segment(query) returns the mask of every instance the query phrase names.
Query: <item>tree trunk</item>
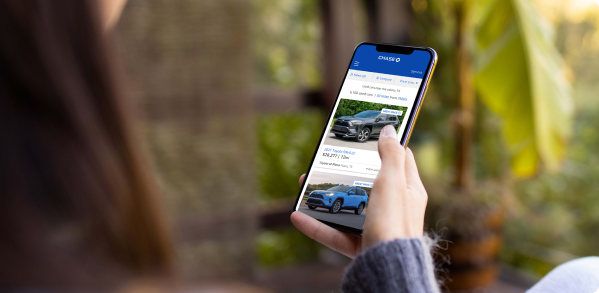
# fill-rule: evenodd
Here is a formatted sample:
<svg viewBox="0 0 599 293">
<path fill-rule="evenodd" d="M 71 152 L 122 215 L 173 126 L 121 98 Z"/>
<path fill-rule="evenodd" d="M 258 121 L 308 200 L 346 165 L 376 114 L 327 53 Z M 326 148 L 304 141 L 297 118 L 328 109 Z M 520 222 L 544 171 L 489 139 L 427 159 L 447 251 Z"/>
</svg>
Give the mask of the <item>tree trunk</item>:
<svg viewBox="0 0 599 293">
<path fill-rule="evenodd" d="M 410 43 L 409 34 L 413 20 L 411 1 L 405 0 L 364 0 L 368 16 L 368 33 L 369 41 L 381 43 L 389 43 L 406 45 Z"/>
<path fill-rule="evenodd" d="M 468 10 L 470 5 L 468 0 L 462 0 L 456 2 L 457 35 L 456 33 L 457 54 L 456 58 L 457 62 L 457 72 L 456 76 L 457 80 L 459 101 L 457 112 L 455 116 L 456 122 L 456 139 L 455 186 L 461 191 L 465 193 L 469 193 L 473 185 L 472 155 L 473 133 L 475 114 L 475 97 L 471 71 L 471 61 L 469 49 L 466 42 L 468 32 L 467 24 Z"/>
<path fill-rule="evenodd" d="M 357 44 L 354 37 L 354 16 L 355 0 L 323 0 L 321 3 L 321 11 L 323 24 L 324 70 L 324 97 L 322 105 L 326 113 L 333 105 L 346 71 L 351 60 L 353 50 Z"/>
</svg>

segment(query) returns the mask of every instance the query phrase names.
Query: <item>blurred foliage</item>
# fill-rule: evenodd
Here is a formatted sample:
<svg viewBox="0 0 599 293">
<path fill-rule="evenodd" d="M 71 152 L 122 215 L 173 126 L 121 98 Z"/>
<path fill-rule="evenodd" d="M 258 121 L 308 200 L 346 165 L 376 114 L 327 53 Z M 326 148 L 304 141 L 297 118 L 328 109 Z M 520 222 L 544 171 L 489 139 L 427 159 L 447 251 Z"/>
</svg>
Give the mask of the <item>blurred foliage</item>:
<svg viewBox="0 0 599 293">
<path fill-rule="evenodd" d="M 254 30 L 254 50 L 257 84 L 262 87 L 271 87 L 288 88 L 303 87 L 313 89 L 321 85 L 321 70 L 320 63 L 322 54 L 321 41 L 321 27 L 318 0 L 254 0 L 254 6 L 256 18 Z"/>
<path fill-rule="evenodd" d="M 299 189 L 298 184 L 299 176 L 307 170 L 320 136 L 325 119 L 324 115 L 318 110 L 305 110 L 297 113 L 264 115 L 258 119 L 257 127 L 258 135 L 258 170 L 260 193 L 261 200 L 267 200 L 285 198 L 296 198 Z"/>
<path fill-rule="evenodd" d="M 496 109 L 497 104 L 483 94 L 477 102 L 474 155 L 475 175 L 480 196 L 475 199 L 486 202 L 497 202 L 501 193 L 509 193 L 508 217 L 504 232 L 506 241 L 502 257 L 503 262 L 543 275 L 565 258 L 530 253 L 535 249 L 523 249 L 522 242 L 579 256 L 599 254 L 599 179 L 599 101 L 599 9 L 596 5 L 583 9 L 567 0 L 537 0 L 535 7 L 556 26 L 555 43 L 567 66 L 555 72 L 575 80 L 573 87 L 574 107 L 577 113 L 572 124 L 571 142 L 567 149 L 558 150 L 565 159 L 558 173 L 551 174 L 542 169 L 535 177 L 521 181 L 512 180 L 510 157 L 518 152 L 504 133 L 507 125 L 504 109 Z M 454 0 L 411 0 L 415 15 L 411 34 L 414 45 L 431 46 L 437 50 L 440 60 L 410 142 L 431 197 L 448 198 L 453 174 L 455 109 L 457 105 L 456 62 L 456 21 L 454 15 Z M 321 53 L 316 1 L 290 1 L 258 0 L 255 6 L 260 16 L 257 20 L 255 53 L 258 70 L 258 85 L 272 87 L 319 87 L 321 78 L 319 61 Z M 259 137 L 258 159 L 260 193 L 262 201 L 296 197 L 298 174 L 306 170 L 321 132 L 325 117 L 319 111 L 303 111 L 298 113 L 266 115 L 258 119 L 257 129 Z M 506 7 L 509 3 L 520 5 L 522 1 L 511 0 L 504 3 L 484 0 L 499 6 L 491 10 L 510 9 L 528 24 L 506 19 L 501 23 L 476 30 L 471 44 L 473 51 L 486 43 L 499 57 L 507 44 L 499 41 L 512 37 L 512 45 L 520 41 L 518 50 L 509 51 L 501 62 L 521 60 L 521 66 L 530 72 L 528 66 L 561 66 L 558 60 L 551 64 L 544 64 L 532 54 L 545 49 L 528 46 L 518 34 L 531 33 L 531 25 L 538 26 L 533 39 L 542 38 L 543 46 L 552 39 L 536 16 L 529 15 L 531 7 Z M 292 228 L 282 231 L 267 231 L 258 238 L 259 261 L 262 265 L 271 266 L 315 259 L 320 246 Z M 568 113 L 568 106 L 552 100 L 559 91 L 548 87 L 539 89 L 534 95 L 549 95 L 548 116 L 535 118 L 552 128 L 554 143 L 563 137 L 562 127 L 568 124 L 563 115 Z M 513 71 L 494 76 L 494 86 L 513 83 L 514 88 L 522 90 L 511 78 L 520 76 Z M 531 79 L 557 80 L 555 76 L 538 76 L 534 74 L 525 76 L 532 92 Z M 480 24 L 490 10 L 476 8 L 473 12 Z M 518 102 L 500 98 L 501 105 L 508 105 L 511 112 Z M 485 59 L 475 62 L 475 69 L 485 68 Z M 512 122 L 520 131 L 531 126 Z M 545 138 L 528 137 L 538 143 Z M 552 147 L 547 152 L 553 152 L 558 148 Z M 536 103 L 532 95 L 529 103 Z"/>
<path fill-rule="evenodd" d="M 261 233 L 257 240 L 257 253 L 260 264 L 264 267 L 274 267 L 289 264 L 294 264 L 300 262 L 304 262 L 316 259 L 322 246 L 305 235 L 295 228 L 289 228 L 289 229 L 273 231 L 266 231 Z"/>
<path fill-rule="evenodd" d="M 506 263 L 523 270 L 532 273 L 537 276 L 543 276 L 547 274 L 557 266 L 554 263 L 542 260 L 537 257 L 531 257 L 531 255 L 526 253 L 522 253 L 517 250 L 514 250 L 512 245 L 503 248 L 501 259 L 501 263 Z"/>
<path fill-rule="evenodd" d="M 537 172 L 540 161 L 550 170 L 556 172 L 564 155 L 570 130 L 573 111 L 570 84 L 566 79 L 563 61 L 555 46 L 546 22 L 528 0 L 494 0 L 474 2 L 484 11 L 481 18 L 474 13 L 475 22 L 480 22 L 475 31 L 476 48 L 475 55 L 477 66 L 475 77 L 477 91 L 484 104 L 503 118 L 503 133 L 510 151 L 512 171 L 518 177 L 532 176 Z"/>
<path fill-rule="evenodd" d="M 506 238 L 512 238 L 522 242 L 527 242 L 581 256 L 599 254 L 599 191 L 599 138 L 599 134 L 596 127 L 599 123 L 599 106 L 579 111 L 576 121 L 571 145 L 567 154 L 567 158 L 559 175 L 543 174 L 534 179 L 517 183 L 514 188 L 519 200 L 512 208 L 513 214 L 506 228 Z M 514 259 L 514 264 L 519 266 L 518 259 Z M 510 256 L 508 243 L 506 254 Z M 532 270 L 537 271 L 533 266 Z"/>
<path fill-rule="evenodd" d="M 456 80 L 457 70 L 456 56 L 457 48 L 455 36 L 457 32 L 454 1 L 444 0 L 431 1 L 423 0 L 412 0 L 415 16 L 411 34 L 412 43 L 416 45 L 433 47 L 439 55 L 439 60 L 416 124 L 410 140 L 410 146 L 414 152 L 418 162 L 421 176 L 429 179 L 430 185 L 440 185 L 451 189 L 451 183 L 454 179 L 454 174 L 456 111 L 458 104 L 458 89 Z M 476 181 L 501 180 L 509 169 L 509 159 L 502 133 L 503 120 L 481 104 L 481 100 L 477 99 L 475 122 L 474 169 Z"/>
<path fill-rule="evenodd" d="M 532 179 L 516 183 L 513 190 L 519 201 L 512 206 L 512 215 L 505 230 L 506 238 L 549 248 L 576 256 L 595 255 L 599 254 L 599 236 L 596 232 L 599 228 L 599 157 L 599 145 L 599 100 L 597 96 L 599 89 L 599 24 L 599 7 L 593 3 L 582 3 L 582 1 L 541 1 L 539 6 L 551 20 L 556 27 L 556 43 L 570 70 L 570 75 L 576 77 L 573 87 L 576 115 L 569 147 L 566 152 L 566 158 L 558 175 L 543 173 Z M 540 274 L 546 273 L 548 268 L 564 261 L 550 257 L 545 261 L 548 265 L 526 257 L 517 257 L 521 247 L 515 243 L 507 242 L 504 254 L 504 261 Z"/>
<path fill-rule="evenodd" d="M 475 135 L 475 173 L 479 188 L 490 180 L 506 189 L 512 195 L 507 203 L 508 221 L 505 227 L 505 247 L 502 257 L 503 262 L 543 275 L 568 258 L 553 256 L 562 253 L 574 256 L 598 255 L 599 237 L 595 232 L 599 226 L 599 189 L 598 149 L 599 101 L 597 94 L 599 87 L 599 10 L 596 5 L 586 6 L 568 1 L 556 0 L 552 1 L 538 1 L 535 7 L 551 20 L 556 29 L 555 45 L 565 61 L 566 66 L 557 70 L 570 79 L 576 77 L 573 87 L 573 105 L 578 115 L 574 117 L 569 147 L 563 151 L 564 160 L 558 173 L 551 174 L 543 170 L 535 177 L 522 181 L 514 181 L 509 174 L 511 149 L 504 147 L 507 142 L 504 134 L 505 120 L 481 105 L 477 105 Z M 438 51 L 440 60 L 411 140 L 411 147 L 415 152 L 421 173 L 429 190 L 430 202 L 444 204 L 447 194 L 438 197 L 435 187 L 452 185 L 454 144 L 452 134 L 453 116 L 452 112 L 456 105 L 455 68 L 455 41 L 456 23 L 452 13 L 452 1 L 436 1 L 414 0 L 415 20 L 412 36 L 415 44 L 434 47 Z M 529 243 L 549 251 L 558 251 L 544 256 L 533 249 L 523 249 L 523 243 Z M 504 81 L 518 74 L 513 72 L 506 72 L 501 76 L 497 76 L 494 86 L 501 86 Z M 550 115 L 539 121 L 549 120 L 550 125 L 563 123 L 562 115 Z M 523 61 L 522 66 L 536 65 L 547 66 L 536 61 Z M 517 105 L 505 100 L 501 104 L 510 110 Z M 525 55 L 534 54 L 534 50 L 526 47 Z M 493 101 L 485 101 L 485 106 L 493 107 Z M 478 36 L 482 39 L 496 39 L 490 36 Z M 508 62 L 513 53 L 500 61 Z M 524 21 L 536 20 L 536 16 L 531 16 Z M 516 123 L 515 128 L 526 126 Z M 561 102 L 549 101 L 557 106 Z M 497 7 L 492 13 L 500 13 Z M 550 90 L 553 85 L 549 85 L 545 90 Z M 474 16 L 483 18 L 484 14 Z M 505 24 L 510 20 L 504 19 Z"/>
<path fill-rule="evenodd" d="M 299 191 L 298 180 L 301 173 L 306 171 L 310 162 L 322 130 L 325 118 L 321 112 L 316 110 L 305 110 L 295 113 L 264 115 L 258 119 L 257 127 L 258 135 L 258 175 L 261 201 L 286 198 L 295 199 Z M 321 245 L 305 236 L 295 228 L 283 230 L 263 231 L 257 239 L 258 261 L 260 265 L 268 267 L 312 260 L 316 258 Z"/>
<path fill-rule="evenodd" d="M 455 52 L 456 48 L 454 36 L 456 32 L 455 20 L 452 15 L 451 1 L 412 0 L 412 6 L 414 10 L 414 20 L 411 30 L 412 45 L 427 46 L 432 47 L 437 51 L 439 60 L 430 84 L 416 124 L 410 139 L 410 146 L 417 158 L 421 175 L 425 177 L 435 178 L 439 182 L 450 182 L 453 173 L 452 164 L 455 151 L 453 136 L 453 113 L 457 103 L 457 85 L 455 81 L 456 69 L 456 63 Z"/>
<path fill-rule="evenodd" d="M 546 167 L 555 171 L 564 155 L 567 137 L 572 113 L 571 96 L 563 62 L 552 41 L 546 23 L 529 3 L 519 0 L 502 1 L 494 0 L 479 1 L 465 1 L 471 16 L 467 19 L 470 49 L 475 61 L 475 79 L 479 95 L 485 106 L 501 116 L 500 120 L 482 107 L 476 107 L 486 115 L 476 115 L 477 134 L 485 134 L 480 127 L 499 128 L 503 138 L 495 141 L 510 147 L 506 150 L 500 150 L 502 159 L 507 155 L 511 161 L 512 173 L 518 176 L 529 176 L 536 173 L 540 155 Z M 458 93 L 456 85 L 457 27 L 457 16 L 454 12 L 459 1 L 435 1 L 413 0 L 416 18 L 412 36 L 416 44 L 434 47 L 438 52 L 440 61 L 413 137 L 418 141 L 423 137 L 441 144 L 453 144 L 448 122 L 454 120 Z M 450 151 L 445 151 L 449 160 L 453 157 Z M 441 129 L 445 136 L 437 135 Z M 493 157 L 485 156 L 483 160 Z"/>
<path fill-rule="evenodd" d="M 319 110 L 305 110 L 295 113 L 262 115 L 257 122 L 258 141 L 258 176 L 260 191 L 260 201 L 265 201 L 284 198 L 295 199 L 299 191 L 298 181 L 300 173 L 306 171 L 311 160 L 314 150 L 314 146 L 318 143 L 325 117 Z M 310 239 L 294 228 L 283 230 L 268 230 L 261 233 L 257 240 L 258 261 L 261 266 L 269 267 L 312 260 L 316 258 L 321 245 Z"/>
<path fill-rule="evenodd" d="M 322 55 L 321 40 L 321 27 L 318 0 L 257 0 L 253 1 L 256 18 L 254 30 L 254 55 L 256 67 L 256 83 L 258 87 L 269 88 L 301 88 L 314 89 L 320 87 L 322 79 L 320 63 Z M 298 183 L 299 175 L 307 170 L 320 135 L 325 117 L 319 110 L 306 110 L 296 113 L 289 113 L 266 115 L 259 117 L 257 125 L 258 142 L 257 157 L 260 200 L 264 202 L 269 200 L 296 197 L 299 190 Z M 311 260 L 315 259 L 321 246 L 293 228 L 285 230 L 265 231 L 257 239 L 258 260 L 259 264 L 267 267 Z"/>
</svg>

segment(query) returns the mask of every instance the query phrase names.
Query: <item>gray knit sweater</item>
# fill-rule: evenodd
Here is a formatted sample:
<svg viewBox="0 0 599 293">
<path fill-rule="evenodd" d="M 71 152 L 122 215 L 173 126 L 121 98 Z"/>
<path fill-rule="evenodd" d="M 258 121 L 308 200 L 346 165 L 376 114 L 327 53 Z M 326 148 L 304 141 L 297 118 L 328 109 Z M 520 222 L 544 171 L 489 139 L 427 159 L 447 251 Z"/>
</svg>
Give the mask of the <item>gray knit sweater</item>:
<svg viewBox="0 0 599 293">
<path fill-rule="evenodd" d="M 422 293 L 436 293 L 440 292 L 439 288 L 434 275 L 434 267 L 428 240 L 424 238 L 417 239 L 401 239 L 377 244 L 363 251 L 346 270 L 342 285 L 342 291 L 346 293 L 363 292 L 376 292 L 380 293 L 391 292 Z"/>
</svg>

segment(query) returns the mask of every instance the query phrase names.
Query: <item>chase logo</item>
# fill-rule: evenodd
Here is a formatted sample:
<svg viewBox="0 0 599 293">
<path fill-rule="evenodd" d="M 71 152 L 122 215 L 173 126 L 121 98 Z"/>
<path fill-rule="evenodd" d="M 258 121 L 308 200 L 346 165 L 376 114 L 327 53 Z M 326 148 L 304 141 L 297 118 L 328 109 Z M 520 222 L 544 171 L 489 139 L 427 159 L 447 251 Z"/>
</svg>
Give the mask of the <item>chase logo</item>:
<svg viewBox="0 0 599 293">
<path fill-rule="evenodd" d="M 384 60 L 394 62 L 400 62 L 400 58 L 398 57 L 379 56 L 378 59 L 380 60 Z"/>
</svg>

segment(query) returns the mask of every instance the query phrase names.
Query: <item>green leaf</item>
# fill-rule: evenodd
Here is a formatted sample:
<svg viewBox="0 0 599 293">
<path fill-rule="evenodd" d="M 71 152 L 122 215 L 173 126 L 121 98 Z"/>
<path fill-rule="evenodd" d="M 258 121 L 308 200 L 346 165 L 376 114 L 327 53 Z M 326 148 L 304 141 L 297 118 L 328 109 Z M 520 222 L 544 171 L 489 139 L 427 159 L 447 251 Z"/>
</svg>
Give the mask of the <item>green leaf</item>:
<svg viewBox="0 0 599 293">
<path fill-rule="evenodd" d="M 517 177 L 526 177 L 535 174 L 541 162 L 551 171 L 557 170 L 564 155 L 573 115 L 573 108 L 570 83 L 566 80 L 563 60 L 552 42 L 551 34 L 544 20 L 527 0 L 498 0 L 489 2 L 486 16 L 482 18 L 475 30 L 476 58 L 476 68 L 475 83 L 477 91 L 484 104 L 504 119 L 503 132 L 510 151 L 512 169 Z"/>
</svg>

